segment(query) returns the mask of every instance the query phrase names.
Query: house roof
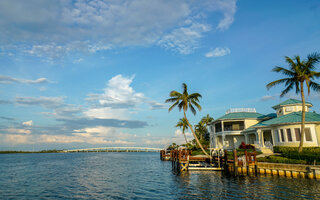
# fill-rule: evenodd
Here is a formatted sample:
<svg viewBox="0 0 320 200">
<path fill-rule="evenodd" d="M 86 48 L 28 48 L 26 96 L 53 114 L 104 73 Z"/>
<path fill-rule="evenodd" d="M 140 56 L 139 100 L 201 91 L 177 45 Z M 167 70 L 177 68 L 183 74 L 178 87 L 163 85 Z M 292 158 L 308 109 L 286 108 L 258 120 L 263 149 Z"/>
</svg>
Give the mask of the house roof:
<svg viewBox="0 0 320 200">
<path fill-rule="evenodd" d="M 261 116 L 263 116 L 263 115 L 259 113 L 247 112 L 233 112 L 235 113 L 230 113 L 226 114 L 219 118 L 214 121 L 220 120 L 231 119 L 256 119 Z"/>
<path fill-rule="evenodd" d="M 265 120 L 275 118 L 277 117 L 277 114 L 275 113 L 270 113 L 266 115 L 259 116 L 258 119 Z"/>
<path fill-rule="evenodd" d="M 274 125 L 282 124 L 297 123 L 301 123 L 301 118 L 302 112 L 294 112 L 292 113 L 268 120 L 261 122 L 253 126 L 252 126 L 248 128 L 264 127 Z M 305 118 L 305 122 L 316 122 L 320 123 L 320 114 L 319 114 L 312 112 L 306 112 Z"/>
<path fill-rule="evenodd" d="M 282 102 L 272 107 L 274 109 L 276 109 L 283 106 L 291 105 L 295 105 L 300 104 L 298 105 L 302 104 L 302 101 L 301 100 L 293 99 L 289 99 L 287 100 Z M 312 106 L 312 104 L 308 102 L 306 102 L 306 105 L 310 107 Z"/>
</svg>

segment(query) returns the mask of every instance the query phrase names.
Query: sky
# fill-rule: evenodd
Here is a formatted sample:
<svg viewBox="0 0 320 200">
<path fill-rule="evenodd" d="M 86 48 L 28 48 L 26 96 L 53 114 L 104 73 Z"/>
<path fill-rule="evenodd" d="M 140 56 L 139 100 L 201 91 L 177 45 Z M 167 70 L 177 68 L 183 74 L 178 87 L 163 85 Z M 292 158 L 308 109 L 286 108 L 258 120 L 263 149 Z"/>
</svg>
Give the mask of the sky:
<svg viewBox="0 0 320 200">
<path fill-rule="evenodd" d="M 264 114 L 274 112 L 271 107 L 289 98 L 301 98 L 293 92 L 282 98 L 278 97 L 285 86 L 279 86 L 266 90 L 266 84 L 283 77 L 271 71 L 274 66 L 287 67 L 284 57 L 298 55 L 305 59 L 309 53 L 320 52 L 320 1 L 316 0 L 303 1 L 297 0 L 263 0 L 259 1 L 239 0 L 190 0 L 186 1 L 176 0 L 45 0 L 1 0 L 0 8 L 0 150 L 25 150 L 70 149 L 93 147 L 120 146 L 164 147 L 173 142 L 180 143 L 184 141 L 182 133 L 175 125 L 184 114 L 177 109 L 167 112 L 170 105 L 165 103 L 171 90 L 182 91 L 182 83 L 187 83 L 189 93 L 197 92 L 201 94 L 200 104 L 202 108 L 194 117 L 189 110 L 187 115 L 192 124 L 198 123 L 200 119 L 208 114 L 215 119 L 223 115 L 230 108 L 256 108 L 257 112 Z M 312 111 L 320 112 L 320 94 L 312 92 L 305 98 L 313 104 Z M 191 139 L 190 131 L 186 134 Z"/>
</svg>

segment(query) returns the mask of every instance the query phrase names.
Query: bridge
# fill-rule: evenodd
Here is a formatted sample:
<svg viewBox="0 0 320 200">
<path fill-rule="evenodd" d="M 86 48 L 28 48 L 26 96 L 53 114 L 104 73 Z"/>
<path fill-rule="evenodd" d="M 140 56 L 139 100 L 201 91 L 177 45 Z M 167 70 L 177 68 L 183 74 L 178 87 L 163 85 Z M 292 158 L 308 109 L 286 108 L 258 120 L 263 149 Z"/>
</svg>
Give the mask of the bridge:
<svg viewBox="0 0 320 200">
<path fill-rule="evenodd" d="M 159 148 L 155 148 L 145 147 L 99 147 L 97 148 L 91 148 L 79 149 L 63 150 L 63 152 L 103 152 L 118 152 L 122 151 L 129 152 L 158 152 L 163 149 Z"/>
</svg>

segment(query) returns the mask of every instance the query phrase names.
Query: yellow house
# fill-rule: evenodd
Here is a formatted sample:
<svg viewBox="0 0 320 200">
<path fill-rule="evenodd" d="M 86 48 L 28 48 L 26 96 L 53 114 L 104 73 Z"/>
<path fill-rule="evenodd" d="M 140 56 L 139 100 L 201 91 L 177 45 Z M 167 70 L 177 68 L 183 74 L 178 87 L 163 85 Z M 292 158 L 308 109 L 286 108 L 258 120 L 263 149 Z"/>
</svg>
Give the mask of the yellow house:
<svg viewBox="0 0 320 200">
<path fill-rule="evenodd" d="M 301 135 L 300 137 L 302 102 L 299 100 L 293 99 L 289 99 L 281 103 L 272 107 L 277 112 L 266 115 L 263 115 L 255 112 L 255 109 L 235 109 L 211 123 L 210 128 L 210 136 L 211 148 L 220 148 L 229 149 L 238 148 L 242 141 L 243 143 L 256 145 L 254 146 L 265 153 L 273 151 L 273 146 L 299 146 Z M 320 146 L 320 115 L 313 112 L 309 112 L 309 108 L 313 105 L 307 102 L 306 106 L 305 131 L 304 146 Z M 237 130 L 237 123 L 241 125 Z"/>
</svg>

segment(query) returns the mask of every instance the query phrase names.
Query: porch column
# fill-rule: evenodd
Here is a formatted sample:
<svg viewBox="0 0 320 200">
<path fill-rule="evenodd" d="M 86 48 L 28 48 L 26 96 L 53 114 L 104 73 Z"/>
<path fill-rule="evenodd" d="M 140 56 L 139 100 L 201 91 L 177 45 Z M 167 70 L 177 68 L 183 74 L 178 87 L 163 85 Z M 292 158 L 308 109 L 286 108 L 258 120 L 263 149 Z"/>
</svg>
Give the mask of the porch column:
<svg viewBox="0 0 320 200">
<path fill-rule="evenodd" d="M 263 148 L 265 146 L 264 141 L 264 134 L 263 136 L 264 132 L 262 130 L 261 133 L 261 143 Z"/>
<path fill-rule="evenodd" d="M 274 146 L 275 144 L 275 136 L 276 138 L 274 131 L 274 129 L 271 129 L 272 143 Z"/>
<path fill-rule="evenodd" d="M 224 124 L 222 120 L 221 123 L 221 131 L 224 132 Z"/>
<path fill-rule="evenodd" d="M 244 134 L 245 138 L 245 143 L 248 144 L 249 142 L 248 134 L 246 133 Z"/>
<path fill-rule="evenodd" d="M 258 134 L 256 139 L 257 139 L 258 144 L 261 145 L 262 144 L 261 139 L 261 135 L 262 131 L 258 129 L 257 131 L 257 135 Z"/>
<path fill-rule="evenodd" d="M 225 136 L 226 135 L 222 134 L 222 146 L 224 150 L 225 148 Z"/>
</svg>

